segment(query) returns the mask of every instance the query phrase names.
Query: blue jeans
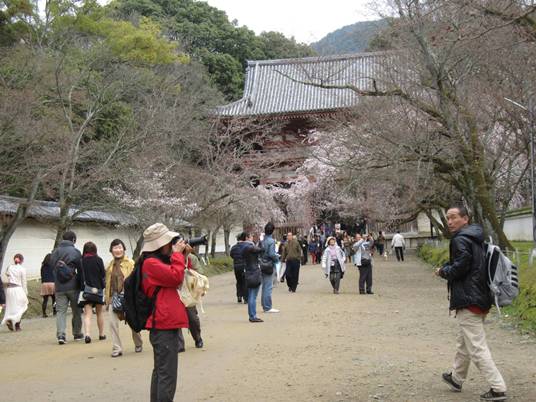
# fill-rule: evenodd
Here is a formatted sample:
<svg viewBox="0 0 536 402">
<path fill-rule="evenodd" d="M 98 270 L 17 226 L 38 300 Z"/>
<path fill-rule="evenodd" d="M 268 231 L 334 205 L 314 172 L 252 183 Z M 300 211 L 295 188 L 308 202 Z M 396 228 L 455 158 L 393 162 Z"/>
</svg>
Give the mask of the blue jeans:
<svg viewBox="0 0 536 402">
<path fill-rule="evenodd" d="M 248 311 L 249 319 L 257 318 L 256 317 L 256 303 L 257 297 L 260 287 L 259 285 L 258 287 L 254 288 L 248 288 Z"/>
<path fill-rule="evenodd" d="M 272 307 L 272 298 L 273 278 L 273 274 L 268 275 L 266 274 L 262 274 L 262 287 L 261 302 L 264 312 L 269 311 Z"/>
</svg>

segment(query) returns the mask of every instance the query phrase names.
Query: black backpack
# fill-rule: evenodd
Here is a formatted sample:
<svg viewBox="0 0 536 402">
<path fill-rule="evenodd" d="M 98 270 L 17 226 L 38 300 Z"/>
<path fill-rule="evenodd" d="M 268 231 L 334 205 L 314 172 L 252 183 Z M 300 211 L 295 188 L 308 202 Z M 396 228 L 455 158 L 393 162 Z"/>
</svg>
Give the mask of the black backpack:
<svg viewBox="0 0 536 402">
<path fill-rule="evenodd" d="M 157 286 L 152 297 L 148 297 L 143 291 L 142 286 L 142 267 L 144 258 L 140 257 L 133 272 L 124 280 L 124 301 L 125 319 L 129 326 L 137 333 L 146 328 L 146 323 L 149 317 L 153 314 L 153 328 L 155 325 L 154 315 L 156 308 L 156 298 L 161 288 Z"/>
<path fill-rule="evenodd" d="M 59 283 L 64 284 L 68 282 L 75 277 L 76 273 L 76 269 L 71 266 L 67 264 L 62 260 L 61 259 L 57 261 L 55 268 L 55 272 L 56 278 L 57 278 Z"/>
</svg>

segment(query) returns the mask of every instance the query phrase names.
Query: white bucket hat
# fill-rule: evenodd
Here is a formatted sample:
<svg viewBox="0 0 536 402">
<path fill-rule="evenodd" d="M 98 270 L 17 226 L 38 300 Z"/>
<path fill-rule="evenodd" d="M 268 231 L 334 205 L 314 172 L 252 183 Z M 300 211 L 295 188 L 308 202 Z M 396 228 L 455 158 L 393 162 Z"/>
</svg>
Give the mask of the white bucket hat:
<svg viewBox="0 0 536 402">
<path fill-rule="evenodd" d="M 155 251 L 172 241 L 172 239 L 180 235 L 179 233 L 171 231 L 162 223 L 156 223 L 146 228 L 143 234 L 144 243 L 141 252 L 148 252 Z"/>
</svg>

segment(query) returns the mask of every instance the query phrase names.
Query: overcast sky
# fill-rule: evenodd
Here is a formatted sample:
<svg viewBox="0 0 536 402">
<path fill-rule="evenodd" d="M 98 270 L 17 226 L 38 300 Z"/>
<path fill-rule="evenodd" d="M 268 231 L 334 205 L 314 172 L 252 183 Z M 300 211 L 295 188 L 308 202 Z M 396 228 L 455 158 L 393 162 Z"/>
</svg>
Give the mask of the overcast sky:
<svg viewBox="0 0 536 402">
<path fill-rule="evenodd" d="M 378 14 L 370 8 L 371 0 L 230 0 L 206 0 L 210 5 L 226 12 L 230 21 L 237 19 L 240 26 L 244 25 L 253 30 L 258 34 L 263 31 L 278 31 L 289 37 L 294 36 L 298 42 L 312 43 L 319 40 L 329 33 L 339 28 L 359 21 L 379 19 Z"/>
</svg>

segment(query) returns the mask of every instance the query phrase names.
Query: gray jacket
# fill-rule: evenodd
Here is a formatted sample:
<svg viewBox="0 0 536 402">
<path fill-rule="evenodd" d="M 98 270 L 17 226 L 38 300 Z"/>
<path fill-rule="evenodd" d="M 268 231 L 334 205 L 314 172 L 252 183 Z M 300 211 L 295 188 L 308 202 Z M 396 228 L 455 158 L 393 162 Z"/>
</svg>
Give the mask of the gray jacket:
<svg viewBox="0 0 536 402">
<path fill-rule="evenodd" d="M 73 242 L 66 240 L 62 240 L 58 247 L 52 251 L 50 262 L 55 271 L 56 263 L 60 260 L 64 261 L 66 265 L 68 265 L 76 269 L 77 274 L 69 281 L 65 283 L 60 283 L 55 276 L 55 292 L 65 292 L 75 290 L 80 290 L 81 252 L 77 249 L 76 249 Z"/>
<path fill-rule="evenodd" d="M 357 267 L 361 266 L 361 260 L 363 259 L 372 260 L 372 256 L 371 254 L 373 243 L 372 241 L 368 241 L 362 238 L 360 241 L 354 243 L 352 247 L 355 251 L 353 258 L 353 262 Z"/>
</svg>

